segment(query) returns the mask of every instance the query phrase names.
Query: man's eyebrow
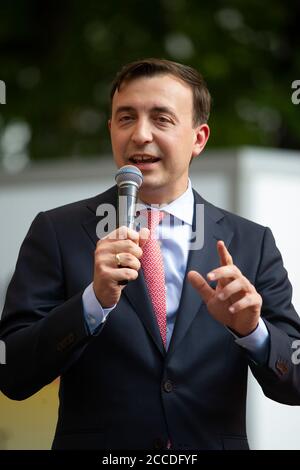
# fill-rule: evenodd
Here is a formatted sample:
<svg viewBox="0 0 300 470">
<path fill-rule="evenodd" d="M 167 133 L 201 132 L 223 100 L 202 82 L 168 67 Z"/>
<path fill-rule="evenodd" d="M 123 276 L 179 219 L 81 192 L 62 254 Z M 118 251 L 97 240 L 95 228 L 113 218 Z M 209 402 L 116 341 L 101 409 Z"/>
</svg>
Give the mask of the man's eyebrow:
<svg viewBox="0 0 300 470">
<path fill-rule="evenodd" d="M 175 112 L 170 108 L 166 106 L 156 106 L 152 108 L 151 107 L 151 112 L 160 113 L 165 113 L 170 115 L 176 120 L 178 120 Z"/>
<path fill-rule="evenodd" d="M 155 106 L 150 109 L 151 114 L 152 113 L 165 113 L 171 115 L 176 121 L 177 119 L 177 117 L 175 112 L 170 108 L 166 106 Z M 123 112 L 127 112 L 136 113 L 136 109 L 134 107 L 130 106 L 124 106 L 126 105 L 117 107 L 116 112 L 114 113 L 118 114 Z"/>
<path fill-rule="evenodd" d="M 118 106 L 116 110 L 116 114 L 124 112 L 135 112 L 135 109 L 133 107 L 129 106 Z"/>
</svg>

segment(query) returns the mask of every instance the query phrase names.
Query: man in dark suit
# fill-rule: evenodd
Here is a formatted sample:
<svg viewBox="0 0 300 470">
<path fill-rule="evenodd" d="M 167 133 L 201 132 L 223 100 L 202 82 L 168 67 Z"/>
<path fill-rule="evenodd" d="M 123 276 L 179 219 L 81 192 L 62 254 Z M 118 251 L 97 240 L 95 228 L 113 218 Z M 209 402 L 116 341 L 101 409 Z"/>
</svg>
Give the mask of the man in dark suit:
<svg viewBox="0 0 300 470">
<path fill-rule="evenodd" d="M 300 321 L 291 303 L 292 289 L 270 230 L 213 206 L 192 190 L 188 177 L 190 160 L 201 153 L 209 136 L 208 120 L 210 96 L 201 76 L 189 67 L 164 60 L 150 59 L 127 65 L 117 76 L 112 86 L 112 112 L 109 124 L 115 161 L 118 167 L 128 164 L 134 165 L 142 171 L 144 180 L 139 193 L 140 202 L 147 209 L 158 210 L 168 216 L 158 222 L 155 229 L 137 231 L 119 227 L 99 240 L 96 234 L 99 219 L 95 212 L 104 204 L 117 208 L 116 186 L 95 197 L 39 214 L 34 221 L 22 246 L 14 275 L 8 289 L 0 331 L 7 348 L 7 364 L 1 367 L 0 385 L 3 392 L 13 399 L 25 399 L 56 378 L 61 376 L 59 415 L 53 449 L 248 449 L 245 421 L 248 365 L 268 397 L 285 404 L 300 404 L 300 369 L 292 361 L 292 342 L 300 337 Z M 154 259 L 143 260 L 154 237 L 156 257 L 163 261 L 163 288 L 157 284 L 159 276 L 148 275 L 147 267 Z M 195 248 L 190 235 L 203 232 L 204 245 Z M 198 206 L 204 207 L 204 220 L 196 220 Z M 168 218 L 171 222 L 171 236 L 164 236 Z"/>
</svg>

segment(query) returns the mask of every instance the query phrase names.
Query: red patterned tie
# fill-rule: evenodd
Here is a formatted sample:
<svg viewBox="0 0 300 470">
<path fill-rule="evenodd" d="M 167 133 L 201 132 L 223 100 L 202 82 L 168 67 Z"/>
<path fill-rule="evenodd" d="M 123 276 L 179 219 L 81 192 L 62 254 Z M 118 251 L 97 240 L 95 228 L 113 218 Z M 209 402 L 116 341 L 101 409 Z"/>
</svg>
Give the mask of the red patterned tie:
<svg viewBox="0 0 300 470">
<path fill-rule="evenodd" d="M 143 248 L 143 254 L 141 260 L 143 270 L 146 283 L 150 297 L 157 320 L 162 339 L 166 348 L 166 292 L 164 267 L 162 255 L 159 242 L 155 237 L 155 229 L 165 215 L 165 213 L 158 210 L 148 210 L 148 227 L 150 231 L 150 236 Z"/>
</svg>

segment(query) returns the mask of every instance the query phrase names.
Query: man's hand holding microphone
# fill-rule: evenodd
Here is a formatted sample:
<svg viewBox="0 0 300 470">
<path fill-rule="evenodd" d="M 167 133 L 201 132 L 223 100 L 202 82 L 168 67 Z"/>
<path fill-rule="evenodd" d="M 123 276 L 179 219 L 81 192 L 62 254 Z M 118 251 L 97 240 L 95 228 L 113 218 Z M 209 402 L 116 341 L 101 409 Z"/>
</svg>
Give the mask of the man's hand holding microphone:
<svg viewBox="0 0 300 470">
<path fill-rule="evenodd" d="M 148 239 L 150 232 L 147 228 L 143 228 L 138 232 L 133 229 L 138 190 L 142 183 L 143 179 L 142 174 L 137 167 L 130 165 L 126 165 L 119 169 L 115 177 L 118 187 L 119 198 L 118 217 L 118 228 L 97 242 L 94 260 L 94 275 L 93 286 L 95 294 L 103 309 L 108 308 L 118 303 L 122 292 L 128 281 L 134 281 L 138 276 L 138 272 L 141 266 L 140 261 L 143 252 L 142 249 Z"/>
</svg>

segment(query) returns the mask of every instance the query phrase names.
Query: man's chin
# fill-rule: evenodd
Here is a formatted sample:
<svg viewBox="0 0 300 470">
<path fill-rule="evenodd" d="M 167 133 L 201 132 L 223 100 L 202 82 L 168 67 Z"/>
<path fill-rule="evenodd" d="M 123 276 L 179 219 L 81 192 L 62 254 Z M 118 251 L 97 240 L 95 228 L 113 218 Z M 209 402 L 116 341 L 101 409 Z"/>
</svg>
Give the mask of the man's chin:
<svg viewBox="0 0 300 470">
<path fill-rule="evenodd" d="M 139 196 L 142 201 L 147 202 L 153 204 L 160 204 L 164 198 L 164 194 L 166 190 L 166 189 L 165 185 L 161 184 L 156 180 L 155 182 L 151 181 L 145 181 L 145 179 L 139 191 Z"/>
<path fill-rule="evenodd" d="M 147 192 L 155 192 L 160 190 L 165 186 L 159 182 L 157 178 L 158 177 L 150 176 L 152 177 L 143 174 L 144 179 L 140 190 Z"/>
</svg>

